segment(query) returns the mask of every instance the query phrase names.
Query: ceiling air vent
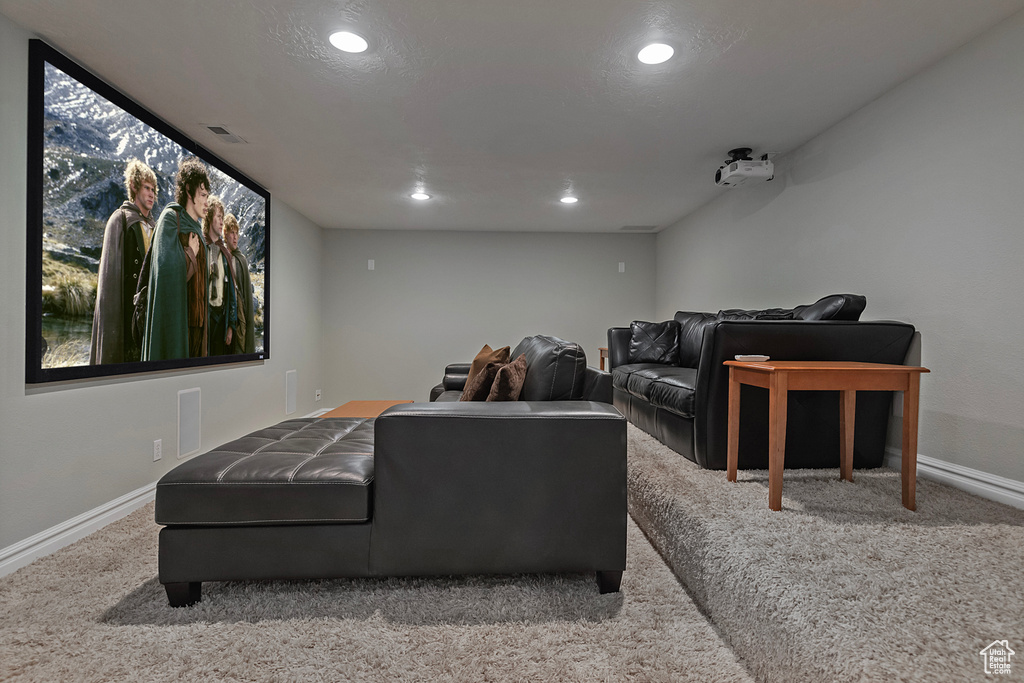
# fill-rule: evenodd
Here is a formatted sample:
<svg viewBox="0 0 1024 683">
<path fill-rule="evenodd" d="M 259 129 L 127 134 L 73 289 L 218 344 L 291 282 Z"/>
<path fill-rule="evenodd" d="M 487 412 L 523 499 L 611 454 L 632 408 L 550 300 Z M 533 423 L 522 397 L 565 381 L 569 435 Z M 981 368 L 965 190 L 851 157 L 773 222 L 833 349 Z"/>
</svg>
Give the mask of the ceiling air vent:
<svg viewBox="0 0 1024 683">
<path fill-rule="evenodd" d="M 658 226 L 654 225 L 627 225 L 621 227 L 619 231 L 628 232 L 652 232 L 656 230 Z"/>
<path fill-rule="evenodd" d="M 240 143 L 245 144 L 245 140 L 229 131 L 224 125 L 206 125 L 205 127 L 217 136 L 220 141 L 227 143 L 236 144 Z"/>
</svg>

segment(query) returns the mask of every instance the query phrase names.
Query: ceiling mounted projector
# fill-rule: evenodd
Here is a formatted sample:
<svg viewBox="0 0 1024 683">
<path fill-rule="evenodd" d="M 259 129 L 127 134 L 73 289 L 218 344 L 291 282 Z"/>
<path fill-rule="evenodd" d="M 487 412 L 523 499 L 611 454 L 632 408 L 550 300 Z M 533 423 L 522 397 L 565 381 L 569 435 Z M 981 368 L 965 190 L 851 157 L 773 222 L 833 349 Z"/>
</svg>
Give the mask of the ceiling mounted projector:
<svg viewBox="0 0 1024 683">
<path fill-rule="evenodd" d="M 737 187 L 746 183 L 756 181 L 769 181 L 773 179 L 774 173 L 773 163 L 764 154 L 760 160 L 754 160 L 749 156 L 752 148 L 737 148 L 729 152 L 730 159 L 726 160 L 715 174 L 715 184 L 724 187 Z"/>
</svg>

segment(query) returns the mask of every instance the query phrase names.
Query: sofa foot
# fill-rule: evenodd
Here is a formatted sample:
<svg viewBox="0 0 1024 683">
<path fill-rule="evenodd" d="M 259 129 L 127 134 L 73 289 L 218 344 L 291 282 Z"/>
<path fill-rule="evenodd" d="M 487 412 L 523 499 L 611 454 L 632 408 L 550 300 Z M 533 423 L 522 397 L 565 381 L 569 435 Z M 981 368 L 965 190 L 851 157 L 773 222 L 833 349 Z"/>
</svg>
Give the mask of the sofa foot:
<svg viewBox="0 0 1024 683">
<path fill-rule="evenodd" d="M 168 583 L 164 585 L 170 606 L 175 607 L 182 607 L 191 605 L 201 601 L 201 582 L 183 582 L 181 583 Z"/>
<path fill-rule="evenodd" d="M 600 594 L 619 592 L 623 571 L 596 571 L 596 578 Z"/>
</svg>

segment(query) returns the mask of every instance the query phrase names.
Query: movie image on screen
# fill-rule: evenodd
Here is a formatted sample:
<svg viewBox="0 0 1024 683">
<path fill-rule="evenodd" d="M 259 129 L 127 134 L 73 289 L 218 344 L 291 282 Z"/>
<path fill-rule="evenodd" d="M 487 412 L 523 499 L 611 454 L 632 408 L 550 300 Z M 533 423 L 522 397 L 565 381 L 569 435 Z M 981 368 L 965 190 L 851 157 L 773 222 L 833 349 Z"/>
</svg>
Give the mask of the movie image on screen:
<svg viewBox="0 0 1024 683">
<path fill-rule="evenodd" d="M 41 41 L 30 41 L 26 382 L 33 383 L 268 359 L 269 355 L 269 194 L 238 171 Z"/>
</svg>

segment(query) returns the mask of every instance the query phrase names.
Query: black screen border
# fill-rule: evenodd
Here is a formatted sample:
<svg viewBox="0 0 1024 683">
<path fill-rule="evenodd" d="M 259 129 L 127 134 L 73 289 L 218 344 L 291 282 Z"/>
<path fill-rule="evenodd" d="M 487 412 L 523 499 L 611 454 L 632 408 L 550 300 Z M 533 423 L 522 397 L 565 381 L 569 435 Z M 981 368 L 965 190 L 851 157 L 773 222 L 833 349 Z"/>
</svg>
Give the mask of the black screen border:
<svg viewBox="0 0 1024 683">
<path fill-rule="evenodd" d="M 270 358 L 271 226 L 271 195 L 266 189 L 147 109 L 73 60 L 41 40 L 30 39 L 29 46 L 27 159 L 27 205 L 25 378 L 26 384 L 40 384 L 73 380 L 150 373 L 172 370 L 265 361 Z M 48 63 L 59 69 L 209 164 L 226 174 L 264 199 L 264 250 L 263 351 L 257 353 L 52 368 L 42 368 L 42 352 L 39 342 L 42 336 L 42 303 L 43 211 L 44 207 L 43 186 L 44 114 L 45 66 Z"/>
</svg>

